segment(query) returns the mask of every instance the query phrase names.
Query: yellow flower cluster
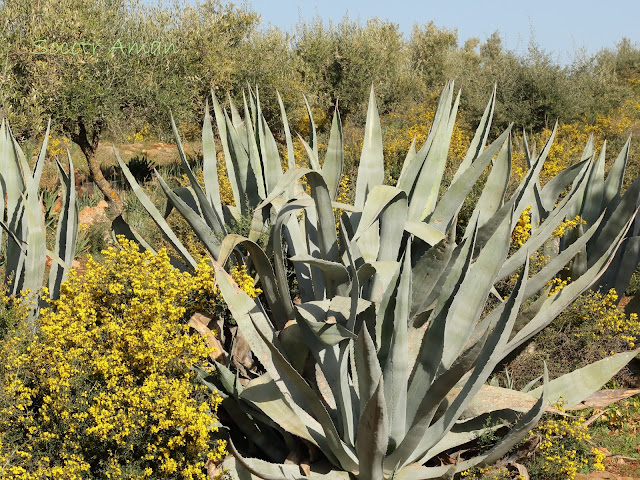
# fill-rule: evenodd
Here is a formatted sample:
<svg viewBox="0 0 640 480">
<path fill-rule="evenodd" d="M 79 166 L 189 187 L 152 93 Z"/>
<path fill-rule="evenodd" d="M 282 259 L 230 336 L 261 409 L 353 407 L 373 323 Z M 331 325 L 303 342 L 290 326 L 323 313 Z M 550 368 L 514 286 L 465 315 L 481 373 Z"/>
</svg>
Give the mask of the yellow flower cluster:
<svg viewBox="0 0 640 480">
<path fill-rule="evenodd" d="M 48 136 L 47 151 L 47 155 L 50 157 L 58 156 L 66 152 L 66 151 L 70 146 L 71 142 L 68 138 L 64 136 L 60 137 L 54 137 L 51 135 Z"/>
<path fill-rule="evenodd" d="M 511 238 L 511 242 L 513 246 L 519 247 L 523 245 L 531 235 L 531 227 L 532 229 L 531 220 L 531 206 L 527 206 L 523 211 L 512 233 Z"/>
<path fill-rule="evenodd" d="M 558 293 L 567 286 L 571 279 L 570 277 L 562 278 L 558 277 L 554 277 L 548 282 L 548 286 L 552 288 L 551 289 L 548 294 L 549 298 L 550 297 Z"/>
<path fill-rule="evenodd" d="M 148 138 L 150 131 L 150 127 L 149 123 L 145 123 L 145 124 L 141 130 L 136 132 L 133 136 L 129 135 L 127 136 L 127 140 L 129 141 L 133 141 L 134 143 L 138 143 L 143 141 L 147 138 Z"/>
<path fill-rule="evenodd" d="M 242 266 L 237 266 L 232 269 L 231 274 L 232 278 L 240 288 L 242 290 L 248 294 L 251 298 L 255 298 L 262 293 L 261 289 L 256 287 L 254 278 L 247 273 L 247 269 L 246 265 L 240 265 Z"/>
<path fill-rule="evenodd" d="M 24 326 L 0 344 L 0 375 L 3 387 L 0 406 L 0 478 L 20 480 L 53 479 L 130 478 L 205 479 L 204 466 L 207 461 L 219 461 L 225 453 L 224 441 L 211 442 L 211 435 L 217 430 L 215 414 L 221 398 L 197 382 L 191 366 L 205 361 L 211 351 L 202 337 L 189 331 L 185 321 L 204 302 L 201 298 L 214 296 L 213 270 L 202 264 L 195 274 L 182 273 L 171 267 L 166 250 L 155 255 L 139 252 L 136 244 L 121 239 L 122 250 L 106 249 L 102 264 L 89 258 L 83 277 L 71 270 L 67 283 L 62 284 L 60 298 L 41 313 L 39 333 L 30 333 Z"/>
<path fill-rule="evenodd" d="M 618 306 L 618 296 L 615 289 L 611 289 L 606 295 L 598 292 L 591 292 L 586 298 L 585 308 L 583 310 L 583 320 L 587 320 L 590 318 L 597 318 L 595 329 L 591 334 L 592 338 L 596 340 L 604 336 L 617 336 L 628 344 L 628 348 L 635 348 L 637 340 L 640 336 L 640 322 L 637 314 L 633 313 L 627 315 L 622 308 Z"/>
<path fill-rule="evenodd" d="M 554 230 L 552 234 L 553 238 L 559 238 L 563 237 L 566 232 L 578 227 L 580 225 L 586 225 L 587 222 L 578 215 L 573 219 L 569 219 L 565 220 L 558 225 Z"/>
<path fill-rule="evenodd" d="M 468 480 L 510 480 L 513 478 L 509 471 L 505 468 L 498 468 L 491 466 L 486 467 L 478 467 L 467 470 L 461 472 L 461 478 Z M 524 480 L 524 478 L 519 475 L 515 480 Z"/>
<path fill-rule="evenodd" d="M 541 462 L 541 467 L 546 478 L 558 478 L 573 480 L 581 469 L 589 466 L 588 451 L 585 446 L 591 437 L 587 430 L 584 417 L 553 417 L 541 421 L 535 429 L 531 431 L 532 436 L 538 435 L 541 439 L 536 455 Z M 563 411 L 562 403 L 554 406 L 558 410 Z"/>
<path fill-rule="evenodd" d="M 594 456 L 594 459 L 592 467 L 597 471 L 603 471 L 605 470 L 604 461 L 606 457 L 606 455 L 599 449 L 594 447 L 591 452 Z"/>
</svg>

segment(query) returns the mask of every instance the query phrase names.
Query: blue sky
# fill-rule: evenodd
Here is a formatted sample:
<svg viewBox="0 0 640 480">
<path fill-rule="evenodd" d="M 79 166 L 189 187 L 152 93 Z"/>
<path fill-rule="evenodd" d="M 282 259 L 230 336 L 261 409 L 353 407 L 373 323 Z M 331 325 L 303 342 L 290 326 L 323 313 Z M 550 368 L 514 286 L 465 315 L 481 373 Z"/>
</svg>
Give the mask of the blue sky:
<svg viewBox="0 0 640 480">
<path fill-rule="evenodd" d="M 438 27 L 457 28 L 461 45 L 468 37 L 477 37 L 482 41 L 498 29 L 507 48 L 521 52 L 526 52 L 532 32 L 538 45 L 561 63 L 568 63 L 576 50 L 584 49 L 589 55 L 605 47 L 613 47 L 624 36 L 640 44 L 640 0 L 581 1 L 565 0 L 476 0 L 441 0 L 435 1 L 381 0 L 250 0 L 249 4 L 253 10 L 260 14 L 264 25 L 271 24 L 292 32 L 299 18 L 310 19 L 318 15 L 324 20 L 340 21 L 347 13 L 351 19 L 377 17 L 397 23 L 408 37 L 414 23 L 427 23 L 432 19 Z"/>
</svg>

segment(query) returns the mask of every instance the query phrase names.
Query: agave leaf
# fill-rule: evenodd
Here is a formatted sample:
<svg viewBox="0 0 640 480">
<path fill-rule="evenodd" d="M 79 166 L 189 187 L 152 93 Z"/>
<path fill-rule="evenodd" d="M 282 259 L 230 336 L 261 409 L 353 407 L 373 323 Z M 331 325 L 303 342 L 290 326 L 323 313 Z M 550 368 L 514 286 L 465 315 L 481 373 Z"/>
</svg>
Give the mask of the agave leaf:
<svg viewBox="0 0 640 480">
<path fill-rule="evenodd" d="M 292 169 L 295 168 L 295 161 L 293 145 L 292 139 L 285 109 L 281 97 L 277 91 L 276 93 L 277 97 L 280 108 L 284 131 L 287 148 L 288 169 Z"/>
<path fill-rule="evenodd" d="M 450 82 L 442 116 L 437 122 L 438 114 L 434 118 L 434 122 L 431 128 L 435 132 L 417 179 L 412 193 L 409 197 L 409 219 L 414 220 L 422 220 L 432 213 L 435 207 L 439 192 L 441 182 L 446 164 L 446 160 L 460 97 L 459 93 L 453 107 L 450 108 L 453 91 L 453 83 Z"/>
<path fill-rule="evenodd" d="M 480 354 L 488 336 L 488 330 L 482 339 L 474 344 L 463 354 L 458 358 L 451 368 L 445 371 L 434 380 L 420 400 L 417 410 L 411 420 L 415 418 L 422 418 L 427 425 L 436 413 L 438 407 L 448 394 L 455 390 L 455 385 L 472 369 Z M 386 468 L 393 466 L 385 464 Z"/>
<path fill-rule="evenodd" d="M 240 398 L 249 402 L 261 411 L 286 431 L 308 441 L 317 446 L 317 442 L 311 434 L 305 424 L 288 404 L 278 387 L 268 373 L 266 373 L 256 378 L 251 380 L 240 393 Z M 326 444 L 322 446 L 328 448 Z"/>
<path fill-rule="evenodd" d="M 163 191 L 168 199 L 181 214 L 197 235 L 199 239 L 215 259 L 218 259 L 220 248 L 220 240 L 214 231 L 210 228 L 202 217 L 201 217 L 177 195 L 173 192 L 160 175 L 156 172 L 157 179 Z"/>
<path fill-rule="evenodd" d="M 303 237 L 306 237 L 306 247 L 310 255 L 319 258 L 321 257 L 318 236 L 318 217 L 316 209 L 309 209 L 305 211 Z M 311 274 L 311 279 L 313 294 L 315 300 L 321 300 L 326 298 L 326 287 L 324 281 L 324 276 L 321 270 L 314 266 L 310 266 Z"/>
<path fill-rule="evenodd" d="M 590 224 L 599 216 L 603 209 L 603 200 L 605 184 L 604 184 L 606 140 L 604 141 L 600 154 L 592 170 L 586 186 L 580 214 L 581 218 Z"/>
<path fill-rule="evenodd" d="M 400 247 L 404 232 L 404 228 L 407 216 L 407 202 L 406 195 L 402 190 L 392 187 L 381 185 L 373 188 L 368 197 L 356 232 L 352 241 L 363 240 L 358 244 L 363 255 L 366 260 L 376 254 L 375 259 L 379 261 L 394 261 L 398 259 Z M 379 234 L 376 223 L 379 225 Z"/>
<path fill-rule="evenodd" d="M 545 265 L 543 269 L 530 278 L 527 284 L 527 289 L 525 295 L 526 300 L 544 288 L 551 279 L 555 277 L 560 270 L 581 250 L 584 250 L 584 247 L 590 238 L 594 235 L 598 228 L 604 217 L 604 212 L 585 233 L 578 238 L 571 246 L 564 250 Z"/>
<path fill-rule="evenodd" d="M 475 159 L 479 157 L 484 150 L 489 133 L 496 101 L 497 84 L 494 85 L 492 93 L 470 145 L 464 158 L 454 176 L 453 181 L 454 183 L 459 177 L 472 163 Z M 485 223 L 481 221 L 480 224 Z"/>
<path fill-rule="evenodd" d="M 289 450 L 281 438 L 281 430 L 278 425 L 270 421 L 262 422 L 273 428 L 272 429 L 266 428 L 262 425 L 257 424 L 256 420 L 259 419 L 259 421 L 268 420 L 263 413 L 254 408 L 250 407 L 248 403 L 239 401 L 232 397 L 225 397 L 222 402 L 221 405 L 228 415 L 234 419 L 234 423 L 245 436 L 265 455 L 271 460 L 276 462 L 281 460 L 287 456 Z"/>
<path fill-rule="evenodd" d="M 172 191 L 181 198 L 183 202 L 189 206 L 198 215 L 203 216 L 200 208 L 194 191 L 192 187 L 180 187 Z M 167 202 L 163 216 L 166 220 L 170 214 L 173 210 L 174 206 L 171 202 Z"/>
<path fill-rule="evenodd" d="M 26 158 L 19 148 L 16 139 L 12 138 L 15 157 L 19 164 L 25 184 L 26 190 L 23 196 L 27 232 L 27 252 L 24 262 L 24 273 L 20 288 L 35 293 L 41 289 L 45 269 L 46 245 L 44 221 L 41 204 L 38 195 L 38 186 L 30 171 Z M 29 321 L 34 322 L 37 310 L 32 311 Z"/>
<path fill-rule="evenodd" d="M 235 204 L 240 208 L 242 215 L 249 214 L 246 203 L 248 202 L 249 206 L 253 208 L 261 201 L 259 194 L 256 175 L 253 169 L 248 151 L 248 147 L 245 147 L 246 137 L 243 141 L 242 136 L 234 126 L 225 111 L 224 113 L 226 124 L 227 142 L 229 149 L 231 162 L 233 163 L 233 169 L 240 199 L 239 204 Z"/>
<path fill-rule="evenodd" d="M 247 294 L 234 285 L 229 275 L 218 265 L 214 264 L 219 285 L 222 294 L 242 332 L 254 353 L 274 380 L 296 414 L 304 422 L 307 427 L 315 422 L 314 416 L 322 427 L 325 435 L 314 435 L 315 442 L 319 442 L 325 439 L 330 450 L 345 470 L 350 471 L 357 469 L 357 462 L 355 454 L 339 437 L 334 424 L 325 407 L 315 393 L 300 375 L 283 356 L 278 346 L 279 342 L 272 329 L 260 327 L 254 322 L 260 320 L 263 324 L 267 323 L 265 312 L 256 312 L 257 304 Z"/>
<path fill-rule="evenodd" d="M 231 114 L 232 126 L 240 133 L 241 131 L 246 133 L 245 123 L 243 121 L 235 104 L 232 99 L 230 94 L 228 92 L 227 97 Z M 240 138 L 246 151 L 249 147 L 246 142 L 247 140 L 246 135 L 242 135 L 238 138 Z"/>
<path fill-rule="evenodd" d="M 448 230 L 453 219 L 462 205 L 465 199 L 484 170 L 499 151 L 504 143 L 510 141 L 511 125 L 473 162 L 465 171 L 447 190 L 433 211 L 428 217 L 427 222 L 437 228 L 444 232 Z"/>
<path fill-rule="evenodd" d="M 634 218 L 636 213 L 636 208 L 640 194 L 640 177 L 638 177 L 626 191 L 616 206 L 610 205 L 607 209 L 604 221 L 600 225 L 599 230 L 591 239 L 587 245 L 587 250 L 589 253 L 589 266 L 593 265 L 608 249 L 612 238 L 622 229 L 629 218 Z"/>
<path fill-rule="evenodd" d="M 247 180 L 247 188 L 254 185 L 257 187 L 258 197 L 261 199 L 267 196 L 265 188 L 264 166 L 260 157 L 260 152 L 257 140 L 258 133 L 253 129 L 254 125 L 258 128 L 257 113 L 256 109 L 252 109 L 254 114 L 251 115 L 247 106 L 247 98 L 243 90 L 242 97 L 244 108 L 244 116 L 246 120 L 244 123 L 244 127 L 247 137 L 247 153 L 251 167 Z"/>
<path fill-rule="evenodd" d="M 522 263 L 529 252 L 537 250 L 541 246 L 548 240 L 557 226 L 568 216 L 583 193 L 586 180 L 587 170 L 585 170 L 577 180 L 572 190 L 551 212 L 548 218 L 538 227 L 521 247 L 510 257 L 504 263 L 498 277 L 500 279 L 504 278 L 514 272 Z M 516 217 L 514 213 L 513 217 Z"/>
<path fill-rule="evenodd" d="M 2 137 L 0 157 L 0 174 L 3 180 L 3 193 L 6 204 L 6 223 L 9 229 L 22 241 L 27 238 L 27 224 L 23 221 L 24 213 L 24 205 L 23 194 L 25 190 L 25 185 L 18 156 L 19 147 L 15 148 L 15 142 L 7 120 L 6 129 L 2 129 Z M 19 244 L 14 239 L 12 235 L 7 238 L 5 273 L 5 285 L 13 281 L 10 293 L 16 295 L 20 290 L 20 284 L 24 268 L 24 264 L 26 257 Z"/>
<path fill-rule="evenodd" d="M 3 190 L 6 197 L 7 219 L 7 223 L 11 229 L 16 227 L 14 218 L 17 218 L 16 211 L 21 201 L 21 195 L 25 190 L 25 182 L 22 176 L 19 162 L 14 149 L 14 140 L 7 120 L 6 125 L 6 131 L 4 121 L 0 132 L 0 136 L 3 140 L 0 144 L 1 149 L 0 154 L 0 173 L 3 179 Z"/>
<path fill-rule="evenodd" d="M 223 150 L 228 178 L 231 186 L 234 200 L 236 206 L 240 207 L 244 201 L 244 197 L 240 195 L 240 189 L 237 180 L 237 176 L 233 162 L 231 157 L 231 153 L 228 141 L 226 122 L 226 116 L 219 104 L 218 100 L 211 89 L 211 94 L 218 131 Z"/>
<path fill-rule="evenodd" d="M 317 139 L 316 128 L 311 109 L 307 100 L 306 96 L 303 95 L 304 100 L 308 118 L 309 122 L 309 143 L 313 152 L 311 156 L 313 163 L 312 164 L 314 170 L 319 171 L 320 169 L 318 158 L 319 158 L 318 151 L 318 144 Z"/>
<path fill-rule="evenodd" d="M 634 236 L 625 238 L 612 262 L 601 279 L 599 283 L 602 290 L 607 291 L 612 288 L 621 294 L 626 291 L 633 274 L 640 263 L 640 236 Z"/>
<path fill-rule="evenodd" d="M 511 174 L 511 142 L 507 141 L 502 147 L 492 168 L 475 209 L 479 211 L 478 222 L 481 227 L 490 218 L 495 214 L 502 205 Z"/>
<path fill-rule="evenodd" d="M 331 203 L 331 199 L 327 185 L 322 176 L 316 172 L 312 172 L 305 175 L 310 188 L 310 195 L 314 200 L 316 209 L 318 216 L 318 233 L 319 249 L 323 259 L 334 262 L 339 262 L 337 238 L 335 223 L 335 219 Z"/>
<path fill-rule="evenodd" d="M 610 170 L 605 181 L 603 199 L 603 206 L 608 206 L 612 200 L 619 196 L 628 160 L 630 147 L 631 137 L 630 135 Z"/>
<path fill-rule="evenodd" d="M 169 225 L 143 190 L 138 184 L 125 163 L 123 162 L 118 153 L 114 147 L 114 153 L 121 168 L 134 193 L 172 246 L 181 256 L 191 268 L 196 268 L 196 262 L 171 229 Z"/>
<path fill-rule="evenodd" d="M 432 246 L 437 244 L 447 237 L 438 229 L 426 223 L 417 221 L 407 220 L 404 227 L 407 232 L 418 238 L 427 244 Z"/>
<path fill-rule="evenodd" d="M 410 199 L 412 198 L 416 183 L 423 168 L 427 155 L 430 150 L 437 132 L 438 132 L 443 121 L 448 121 L 453 94 L 453 82 L 449 81 L 446 85 L 441 94 L 437 105 L 433 121 L 424 144 L 415 156 L 408 153 L 397 184 L 398 187 L 405 191 Z"/>
<path fill-rule="evenodd" d="M 424 394 L 432 384 L 442 360 L 444 350 L 444 341 L 447 313 L 469 268 L 474 248 L 475 235 L 471 235 L 460 247 L 459 253 L 440 289 L 436 306 L 432 314 L 429 327 L 423 338 L 409 385 L 407 409 L 407 424 L 412 424 Z M 472 223 L 471 228 L 477 231 Z"/>
<path fill-rule="evenodd" d="M 260 131 L 261 139 L 260 143 L 262 150 L 262 156 L 265 168 L 266 193 L 270 192 L 274 188 L 278 181 L 283 176 L 281 161 L 276 141 L 265 119 L 261 113 L 260 118 Z"/>
<path fill-rule="evenodd" d="M 181 161 L 183 170 L 189 179 L 192 188 L 196 196 L 204 220 L 210 229 L 219 235 L 223 233 L 223 225 L 220 219 L 221 217 L 217 215 L 212 205 L 208 200 L 205 194 L 199 184 L 186 158 L 175 122 L 171 114 L 171 124 L 178 151 Z"/>
<path fill-rule="evenodd" d="M 448 310 L 445 325 L 442 364 L 444 368 L 449 368 L 457 357 L 469 338 L 474 327 L 478 320 L 490 290 L 508 253 L 510 243 L 511 219 L 507 216 L 500 226 L 481 251 L 475 262 L 469 269 L 457 291 L 456 295 Z"/>
<path fill-rule="evenodd" d="M 446 238 L 442 239 L 415 261 L 413 268 L 413 287 L 411 313 L 410 314 L 412 319 L 429 305 L 423 306 L 424 300 L 428 300 L 433 289 L 448 265 L 455 247 L 455 238 L 456 226 L 455 223 L 449 231 Z"/>
<path fill-rule="evenodd" d="M 533 163 L 532 167 L 528 171 L 524 179 L 518 186 L 514 195 L 516 199 L 516 203 L 517 207 L 515 213 L 519 216 L 527 205 L 532 205 L 532 197 L 534 188 L 539 182 L 539 175 L 542 169 L 550 151 L 557 132 L 558 123 L 557 120 L 550 136 L 542 150 Z"/>
<path fill-rule="evenodd" d="M 423 480 L 438 479 L 442 480 L 450 478 L 450 475 L 456 472 L 456 466 L 451 466 L 447 465 L 436 467 L 425 467 L 418 464 L 414 464 L 403 468 L 393 475 L 393 480 Z"/>
<path fill-rule="evenodd" d="M 270 246 L 274 256 L 274 270 L 279 287 L 284 293 L 288 288 L 287 269 L 284 258 L 283 232 L 287 238 L 288 252 L 294 256 L 298 254 L 303 255 L 307 253 L 306 244 L 296 217 L 292 215 L 302 209 L 313 205 L 312 199 L 308 199 L 290 201 L 279 212 L 276 221 L 271 230 Z M 295 263 L 294 267 L 301 297 L 304 302 L 313 299 L 313 289 L 311 281 L 311 270 L 307 264 Z M 286 294 L 283 298 L 284 306 L 288 316 L 294 315 L 293 302 Z"/>
<path fill-rule="evenodd" d="M 133 241 L 137 244 L 140 252 L 149 251 L 155 254 L 155 250 L 151 245 L 147 243 L 145 239 L 123 219 L 122 215 L 118 215 L 112 222 L 112 238 L 117 242 L 117 236 L 122 235 L 128 240 Z M 178 268 L 182 271 L 186 270 L 186 268 L 183 264 L 183 268 Z"/>
<path fill-rule="evenodd" d="M 318 268 L 323 272 L 325 279 L 325 284 L 329 281 L 336 285 L 338 288 L 345 283 L 349 282 L 350 278 L 347 270 L 342 263 L 332 262 L 324 260 L 321 258 L 316 258 L 309 255 L 296 255 L 289 258 L 290 261 L 304 263 Z"/>
<path fill-rule="evenodd" d="M 216 210 L 218 218 L 223 218 L 222 204 L 220 196 L 219 181 L 217 169 L 217 160 L 216 151 L 211 119 L 209 112 L 208 100 L 205 107 L 205 114 L 202 133 L 203 175 L 207 198 L 212 207 Z"/>
<path fill-rule="evenodd" d="M 276 330 L 282 330 L 287 321 L 295 319 L 292 315 L 289 315 L 282 299 L 282 295 L 288 295 L 288 291 L 280 292 L 271 264 L 265 252 L 261 249 L 259 245 L 240 235 L 234 234 L 230 234 L 225 237 L 221 243 L 219 251 L 218 262 L 224 265 L 235 248 L 240 245 L 247 249 L 251 260 L 258 274 L 261 286 L 273 315 Z"/>
<path fill-rule="evenodd" d="M 343 168 L 344 160 L 343 140 L 342 125 L 339 113 L 336 105 L 332 122 L 329 138 L 327 150 L 322 167 L 322 173 L 330 193 L 332 201 L 337 198 Z"/>
<path fill-rule="evenodd" d="M 362 209 L 370 192 L 376 185 L 382 185 L 384 181 L 384 166 L 382 136 L 378 112 L 376 104 L 374 90 L 372 85 L 370 93 L 362 152 L 358 169 L 358 173 L 356 183 L 356 188 L 355 207 Z"/>
<path fill-rule="evenodd" d="M 362 416 L 367 402 L 373 397 L 378 385 L 378 381 L 382 376 L 382 370 L 378 360 L 376 350 L 366 324 L 363 323 L 362 327 L 354 346 L 354 354 L 359 391 L 360 405 L 360 419 Z"/>
<path fill-rule="evenodd" d="M 320 302 L 309 302 L 296 307 L 300 319 L 304 322 L 322 343 L 327 346 L 334 346 L 344 340 L 356 340 L 357 336 L 339 323 L 330 323 L 326 321 L 328 313 L 329 305 L 329 301 L 322 301 Z"/>
<path fill-rule="evenodd" d="M 574 165 L 567 167 L 561 171 L 545 184 L 540 193 L 540 195 L 544 209 L 541 215 L 544 216 L 553 209 L 559 196 L 575 179 L 583 174 L 585 169 L 588 168 L 589 162 L 587 159 Z"/>
<path fill-rule="evenodd" d="M 549 403 L 554 404 L 562 399 L 565 405 L 570 406 L 577 405 L 603 386 L 622 368 L 640 353 L 640 348 L 626 352 L 618 353 L 566 374 L 551 381 L 547 386 L 548 392 L 547 394 Z M 528 394 L 536 398 L 541 396 L 543 391 L 543 387 L 539 387 L 530 391 Z"/>
<path fill-rule="evenodd" d="M 385 388 L 384 393 L 389 421 L 389 442 L 393 446 L 398 445 L 404 437 L 406 429 L 407 388 L 409 380 L 408 345 L 408 325 L 412 294 L 411 248 L 409 243 L 404 255 L 402 268 L 395 293 L 395 306 L 389 350 L 384 367 L 383 375 Z"/>
<path fill-rule="evenodd" d="M 69 167 L 69 175 L 66 174 L 60 163 L 56 159 L 56 163 L 64 190 L 62 207 L 58 222 L 56 234 L 55 253 L 68 265 L 72 265 L 75 254 L 75 250 L 78 232 L 78 208 L 76 200 L 75 187 L 75 178 L 73 165 L 69 151 L 67 149 L 67 155 Z M 49 290 L 51 299 L 58 299 L 60 284 L 65 280 L 68 270 L 59 264 L 51 266 L 49 278 Z"/>
<path fill-rule="evenodd" d="M 361 416 L 358 426 L 356 449 L 358 453 L 359 467 L 359 473 L 358 478 L 364 480 L 378 480 L 383 478 L 383 462 L 387 449 L 389 437 L 389 419 L 384 394 L 384 379 L 380 375 L 375 392 L 367 403 Z"/>
<path fill-rule="evenodd" d="M 301 480 L 300 467 L 294 464 L 278 464 L 254 458 L 245 458 L 238 452 L 233 443 L 232 438 L 228 443 L 229 449 L 236 462 L 231 464 L 235 471 L 236 475 L 234 478 L 238 478 L 242 480 L 249 478 L 256 478 L 264 480 Z"/>
<path fill-rule="evenodd" d="M 50 130 L 51 118 L 49 118 L 43 142 L 35 165 L 34 164 L 33 178 L 36 184 L 36 185 L 40 185 L 41 177 L 46 157 L 47 147 Z"/>
<path fill-rule="evenodd" d="M 319 172 L 321 170 L 320 167 L 319 160 L 316 153 L 313 149 L 304 139 L 299 133 L 298 135 L 298 139 L 305 149 L 306 152 L 309 159 L 309 163 L 312 169 Z"/>
</svg>

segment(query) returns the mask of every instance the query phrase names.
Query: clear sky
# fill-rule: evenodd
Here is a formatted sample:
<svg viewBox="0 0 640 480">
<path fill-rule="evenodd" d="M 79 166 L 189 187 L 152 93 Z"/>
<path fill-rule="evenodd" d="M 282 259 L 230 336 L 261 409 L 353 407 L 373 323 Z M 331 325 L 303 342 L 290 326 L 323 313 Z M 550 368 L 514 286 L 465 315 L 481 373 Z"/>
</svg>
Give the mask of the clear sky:
<svg viewBox="0 0 640 480">
<path fill-rule="evenodd" d="M 640 0 L 586 0 L 582 1 L 566 0 L 479 0 L 475 1 L 465 0 L 349 0 L 249 0 L 249 4 L 253 10 L 260 14 L 264 25 L 271 24 L 291 32 L 300 18 L 308 20 L 318 15 L 324 20 L 338 22 L 348 13 L 350 19 L 359 19 L 364 22 L 367 18 L 376 17 L 397 23 L 404 34 L 408 37 L 414 24 L 425 24 L 432 20 L 438 26 L 458 30 L 459 45 L 470 37 L 477 37 L 482 41 L 498 29 L 505 45 L 509 49 L 525 53 L 533 31 L 533 37 L 538 45 L 560 63 L 567 63 L 572 58 L 574 51 L 584 49 L 589 55 L 605 47 L 613 47 L 623 36 L 635 43 L 640 43 Z"/>
</svg>

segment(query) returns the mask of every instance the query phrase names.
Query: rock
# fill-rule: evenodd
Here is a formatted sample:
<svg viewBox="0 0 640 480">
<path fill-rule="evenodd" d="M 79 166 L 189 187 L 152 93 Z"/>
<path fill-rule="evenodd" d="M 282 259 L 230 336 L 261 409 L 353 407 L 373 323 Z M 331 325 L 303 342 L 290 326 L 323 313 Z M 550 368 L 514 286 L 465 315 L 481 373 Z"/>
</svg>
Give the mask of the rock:
<svg viewBox="0 0 640 480">
<path fill-rule="evenodd" d="M 107 201 L 102 200 L 94 207 L 90 207 L 88 206 L 82 209 L 79 213 L 79 224 L 91 225 L 97 222 L 109 222 L 105 212 L 108 206 Z"/>
</svg>

